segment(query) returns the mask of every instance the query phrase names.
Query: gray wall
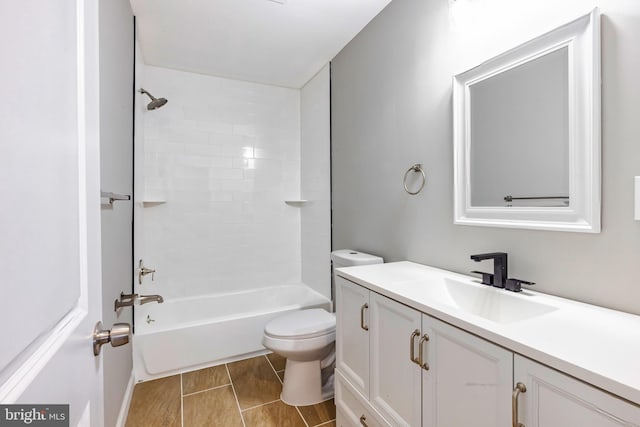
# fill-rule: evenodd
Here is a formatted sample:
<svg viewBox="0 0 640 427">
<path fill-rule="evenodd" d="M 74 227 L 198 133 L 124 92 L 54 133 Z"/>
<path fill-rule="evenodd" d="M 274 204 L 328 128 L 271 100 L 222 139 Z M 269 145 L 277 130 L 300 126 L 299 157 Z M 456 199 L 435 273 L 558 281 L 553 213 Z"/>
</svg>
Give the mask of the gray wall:
<svg viewBox="0 0 640 427">
<path fill-rule="evenodd" d="M 333 248 L 354 248 L 380 255 L 387 261 L 408 260 L 465 273 L 478 268 L 490 271 L 490 264 L 478 265 L 469 260 L 470 254 L 494 251 L 508 251 L 510 276 L 537 282 L 537 290 L 595 304 L 640 314 L 640 222 L 633 221 L 633 177 L 640 174 L 640 62 L 640 4 L 632 1 L 606 0 L 598 2 L 602 14 L 603 138 L 602 233 L 592 234 L 459 226 L 453 225 L 453 200 L 451 79 L 466 59 L 482 60 L 480 45 L 496 54 L 511 42 L 520 43 L 527 39 L 510 40 L 509 24 L 515 30 L 526 18 L 520 9 L 532 2 L 518 2 L 518 7 L 505 8 L 493 23 L 479 20 L 474 33 L 466 37 L 476 50 L 465 50 L 460 27 L 454 28 L 447 0 L 395 0 L 338 54 L 332 63 L 332 122 Z M 402 175 L 413 163 L 423 163 L 428 181 L 422 193 L 412 198 L 402 188 Z M 536 31 L 543 32 L 562 22 L 554 13 L 554 2 L 548 2 Z M 486 3 L 475 1 L 477 11 Z M 496 43 L 486 43 L 493 37 Z"/>
<path fill-rule="evenodd" d="M 134 59 L 133 26 L 133 15 L 128 0 L 100 1 L 100 129 L 101 161 L 101 190 L 130 195 L 133 189 L 133 63 Z M 102 239 L 102 299 L 103 305 L 102 322 L 107 329 L 115 322 L 132 323 L 132 308 L 123 308 L 116 314 L 113 308 L 114 300 L 123 292 L 128 293 L 132 292 L 132 201 L 114 202 L 113 207 L 102 207 L 101 213 Z M 132 344 L 116 348 L 104 346 L 102 354 L 104 365 L 104 426 L 115 426 L 120 412 L 132 371 Z"/>
</svg>

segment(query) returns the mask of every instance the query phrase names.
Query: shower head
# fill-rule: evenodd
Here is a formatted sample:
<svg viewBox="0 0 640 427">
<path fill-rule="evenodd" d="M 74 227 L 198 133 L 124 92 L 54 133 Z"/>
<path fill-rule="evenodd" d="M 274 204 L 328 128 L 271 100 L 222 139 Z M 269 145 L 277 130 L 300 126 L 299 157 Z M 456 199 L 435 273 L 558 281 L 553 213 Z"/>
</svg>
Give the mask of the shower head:
<svg viewBox="0 0 640 427">
<path fill-rule="evenodd" d="M 145 89 L 141 88 L 139 91 L 140 93 L 145 94 L 150 97 L 151 101 L 147 106 L 148 111 L 149 110 L 154 110 L 159 108 L 166 104 L 168 102 L 166 98 L 156 98 L 147 91 Z"/>
</svg>

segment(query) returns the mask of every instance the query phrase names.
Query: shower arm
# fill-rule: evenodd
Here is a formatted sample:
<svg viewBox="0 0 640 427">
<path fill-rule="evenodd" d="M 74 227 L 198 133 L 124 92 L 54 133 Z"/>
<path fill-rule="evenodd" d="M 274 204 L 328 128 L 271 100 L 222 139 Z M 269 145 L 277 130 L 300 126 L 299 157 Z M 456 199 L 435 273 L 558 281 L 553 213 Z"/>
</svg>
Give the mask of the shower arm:
<svg viewBox="0 0 640 427">
<path fill-rule="evenodd" d="M 156 101 L 158 99 L 154 97 L 154 96 L 144 89 L 142 88 L 140 88 L 139 93 L 144 94 L 145 94 L 150 97 L 152 101 Z"/>
</svg>

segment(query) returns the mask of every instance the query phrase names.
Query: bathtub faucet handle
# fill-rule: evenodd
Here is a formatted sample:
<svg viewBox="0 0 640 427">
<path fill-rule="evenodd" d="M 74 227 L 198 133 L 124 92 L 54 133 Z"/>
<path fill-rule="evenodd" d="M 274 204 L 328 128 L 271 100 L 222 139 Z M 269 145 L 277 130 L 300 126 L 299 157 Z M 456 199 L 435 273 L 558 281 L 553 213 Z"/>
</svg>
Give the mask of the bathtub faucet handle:
<svg viewBox="0 0 640 427">
<path fill-rule="evenodd" d="M 141 286 L 143 279 L 145 275 L 151 274 L 151 278 L 153 282 L 154 281 L 155 269 L 151 269 L 146 267 L 144 267 L 142 258 L 139 260 L 138 277 L 138 281 Z"/>
</svg>

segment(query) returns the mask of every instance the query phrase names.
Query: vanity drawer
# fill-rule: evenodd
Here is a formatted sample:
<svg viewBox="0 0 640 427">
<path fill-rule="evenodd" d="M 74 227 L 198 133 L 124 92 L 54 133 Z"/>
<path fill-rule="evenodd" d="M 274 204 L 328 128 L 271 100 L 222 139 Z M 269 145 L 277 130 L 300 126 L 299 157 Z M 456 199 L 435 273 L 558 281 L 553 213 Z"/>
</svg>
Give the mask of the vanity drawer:
<svg viewBox="0 0 640 427">
<path fill-rule="evenodd" d="M 339 370 L 335 370 L 335 375 L 336 383 L 335 396 L 336 408 L 337 412 L 336 417 L 336 422 L 338 427 L 391 427 L 382 416 L 378 414 L 353 386 L 343 377 Z"/>
</svg>

